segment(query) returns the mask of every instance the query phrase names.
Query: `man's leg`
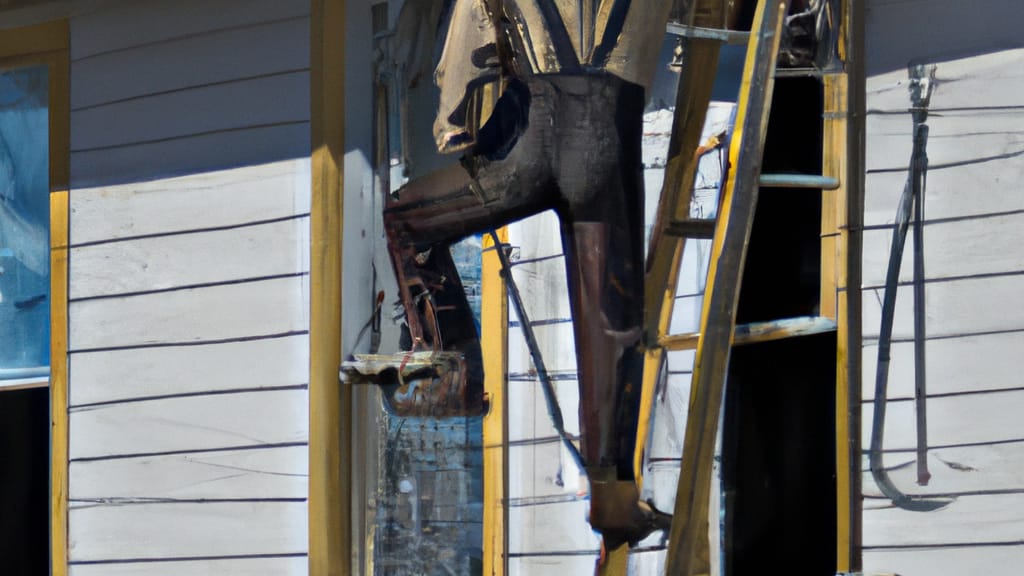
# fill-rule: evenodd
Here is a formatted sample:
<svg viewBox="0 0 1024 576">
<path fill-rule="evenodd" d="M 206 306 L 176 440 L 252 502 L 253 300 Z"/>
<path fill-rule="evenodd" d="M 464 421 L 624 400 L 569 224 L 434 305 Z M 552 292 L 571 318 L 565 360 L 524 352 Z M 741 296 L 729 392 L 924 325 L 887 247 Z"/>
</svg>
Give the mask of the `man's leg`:
<svg viewBox="0 0 1024 576">
<path fill-rule="evenodd" d="M 551 207 L 557 198 L 550 169 L 551 114 L 548 84 L 542 81 L 529 86 L 515 82 L 505 91 L 487 125 L 481 129 L 474 155 L 464 158 L 462 165 L 454 165 L 410 182 L 385 206 L 384 221 L 390 253 L 406 314 L 412 350 L 457 351 L 464 355 L 468 411 L 476 414 L 482 410 L 483 378 L 478 334 L 457 272 L 448 249 L 449 244 L 468 235 L 492 229 Z"/>
<path fill-rule="evenodd" d="M 558 108 L 564 112 L 559 118 L 559 187 L 567 206 L 561 210 L 563 238 L 575 330 L 580 400 L 582 451 L 591 485 L 591 525 L 602 533 L 609 548 L 637 541 L 655 529 L 667 527 L 667 519 L 640 502 L 632 468 L 640 403 L 644 355 L 641 346 L 643 312 L 644 230 L 641 138 L 644 89 L 611 76 L 591 76 L 557 81 L 564 102 Z"/>
</svg>

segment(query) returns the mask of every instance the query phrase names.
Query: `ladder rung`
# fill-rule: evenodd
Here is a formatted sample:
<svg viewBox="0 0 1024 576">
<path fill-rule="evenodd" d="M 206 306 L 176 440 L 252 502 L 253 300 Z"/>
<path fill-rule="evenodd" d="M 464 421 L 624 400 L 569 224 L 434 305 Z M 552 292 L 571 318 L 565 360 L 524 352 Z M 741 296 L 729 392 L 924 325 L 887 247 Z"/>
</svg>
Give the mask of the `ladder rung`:
<svg viewBox="0 0 1024 576">
<path fill-rule="evenodd" d="M 793 174 L 761 174 L 759 182 L 761 187 L 774 188 L 802 188 L 813 189 L 834 190 L 839 187 L 839 183 L 838 179 L 821 175 Z"/>
<path fill-rule="evenodd" d="M 836 330 L 836 322 L 830 318 L 817 316 L 805 316 L 778 320 L 737 325 L 733 334 L 733 345 L 741 345 L 781 339 L 791 337 L 823 333 Z M 697 348 L 700 333 L 688 333 L 666 336 L 660 339 L 659 344 L 667 350 L 693 350 Z"/>
<path fill-rule="evenodd" d="M 777 68 L 774 75 L 777 78 L 789 78 L 812 77 L 820 77 L 831 72 L 812 67 L 796 67 L 794 68 Z"/>
<path fill-rule="evenodd" d="M 730 45 L 745 45 L 749 42 L 750 32 L 734 30 L 690 26 L 676 22 L 667 22 L 667 30 L 669 33 L 684 37 L 693 38 L 717 40 Z"/>
<path fill-rule="evenodd" d="M 714 234 L 716 221 L 713 219 L 687 219 L 673 221 L 668 224 L 665 229 L 665 233 L 671 236 L 693 238 L 701 238 L 708 239 L 713 238 Z"/>
</svg>

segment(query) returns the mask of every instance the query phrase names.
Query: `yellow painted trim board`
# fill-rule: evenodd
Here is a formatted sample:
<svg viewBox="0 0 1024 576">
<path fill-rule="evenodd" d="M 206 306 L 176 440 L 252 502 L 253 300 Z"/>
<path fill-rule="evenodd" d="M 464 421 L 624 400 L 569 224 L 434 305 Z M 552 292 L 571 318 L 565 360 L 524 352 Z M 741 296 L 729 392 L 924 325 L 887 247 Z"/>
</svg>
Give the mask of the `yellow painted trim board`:
<svg viewBox="0 0 1024 576">
<path fill-rule="evenodd" d="M 838 115 L 844 119 L 845 145 L 842 157 L 844 163 L 843 172 L 838 175 L 843 181 L 843 198 L 839 200 L 837 226 L 839 232 L 837 258 L 837 309 L 838 313 L 837 384 L 836 412 L 837 424 L 837 478 L 843 477 L 844 484 L 837 493 L 837 571 L 854 573 L 862 570 L 862 506 L 860 481 L 861 431 L 860 403 L 862 360 L 862 337 L 861 332 L 862 236 L 864 191 L 865 71 L 865 1 L 842 0 L 840 30 L 840 57 L 845 66 L 843 108 Z M 843 466 L 849 470 L 843 475 Z"/>
<path fill-rule="evenodd" d="M 68 391 L 69 387 L 68 346 L 69 218 L 70 110 L 70 80 L 68 46 L 69 27 L 66 20 L 47 25 L 47 33 L 54 35 L 62 47 L 59 52 L 49 55 L 49 149 L 50 157 L 49 178 L 50 182 L 51 318 L 50 371 L 51 435 L 51 571 L 53 576 L 64 576 L 68 570 L 68 482 L 69 436 Z"/>
<path fill-rule="evenodd" d="M 847 171 L 847 122 L 848 79 L 845 73 L 824 76 L 824 152 L 823 163 L 824 173 L 839 178 L 840 186 L 837 190 L 823 193 L 822 220 L 822 312 L 825 313 L 826 297 L 832 306 L 831 311 L 837 318 L 836 416 L 836 508 L 837 568 L 841 573 L 850 570 L 852 497 L 851 480 L 853 473 L 851 456 L 848 446 L 848 439 L 851 432 L 849 417 L 849 381 L 847 365 L 849 342 L 846 327 L 849 321 L 846 305 L 846 261 L 848 234 L 840 234 L 840 223 L 845 224 L 847 203 L 846 175 Z M 830 228 L 826 237 L 826 225 Z"/>
<path fill-rule="evenodd" d="M 50 193 L 50 267 L 51 342 L 50 347 L 51 458 L 50 503 L 51 517 L 50 528 L 51 572 L 53 576 L 65 576 L 68 570 L 68 462 L 69 454 L 68 419 L 68 302 L 68 271 L 69 193 L 65 190 Z"/>
<path fill-rule="evenodd" d="M 344 150 L 344 64 L 345 0 L 311 0 L 311 171 L 312 181 L 311 214 L 309 428 L 309 496 L 308 500 L 309 574 L 313 576 L 344 576 L 352 573 L 351 556 L 352 539 L 351 502 L 352 449 L 351 392 L 338 384 L 338 368 L 341 359 L 342 293 L 343 164 Z"/>
<path fill-rule="evenodd" d="M 69 45 L 69 25 L 67 20 L 59 20 L 51 22 L 26 27 L 0 31 L 0 58 L 4 58 L 49 52 L 67 52 Z"/>
<path fill-rule="evenodd" d="M 69 152 L 70 130 L 69 109 L 70 89 L 68 47 L 69 43 L 69 27 L 66 19 L 40 25 L 0 31 L 0 70 L 31 66 L 44 66 L 48 68 L 49 177 L 50 231 L 50 374 L 48 383 L 50 402 L 50 565 L 52 576 L 66 576 L 68 569 L 68 359 L 68 256 L 69 228 Z"/>
<path fill-rule="evenodd" d="M 481 340 L 485 377 L 485 387 L 489 401 L 489 411 L 483 421 L 483 575 L 488 576 L 502 576 L 507 573 L 508 511 L 506 506 L 508 482 L 508 458 L 507 441 L 508 437 L 507 374 L 508 301 L 505 290 L 505 284 L 500 274 L 500 264 L 492 237 L 484 234 L 481 281 Z M 500 243 L 507 242 L 507 228 L 497 230 Z"/>
</svg>

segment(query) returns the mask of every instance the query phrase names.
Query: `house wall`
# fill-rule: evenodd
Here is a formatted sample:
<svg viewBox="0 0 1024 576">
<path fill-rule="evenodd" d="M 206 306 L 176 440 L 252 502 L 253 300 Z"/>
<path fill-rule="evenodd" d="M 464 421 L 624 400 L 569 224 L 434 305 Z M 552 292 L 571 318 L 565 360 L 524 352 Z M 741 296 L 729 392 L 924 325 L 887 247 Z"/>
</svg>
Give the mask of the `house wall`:
<svg viewBox="0 0 1024 576">
<path fill-rule="evenodd" d="M 71 144 L 69 334 L 70 369 L 69 564 L 74 576 L 133 574 L 304 574 L 307 570 L 307 499 L 310 153 L 309 2 L 304 0 L 152 0 L 93 3 L 71 16 Z"/>
<path fill-rule="evenodd" d="M 1024 448 L 1024 428 L 1018 415 L 1024 403 L 1018 367 L 1024 321 L 1022 312 L 1024 200 L 1021 190 L 1024 119 L 1019 97 L 1024 89 L 1024 50 L 1020 49 L 1019 26 L 1024 10 L 1019 3 L 991 0 L 966 5 L 942 0 L 897 3 L 878 0 L 868 3 L 866 40 L 867 62 L 866 173 L 863 290 L 864 371 L 863 393 L 864 469 L 863 557 L 865 574 L 1015 574 L 1024 554 L 1019 535 L 1024 527 Z M 917 485 L 915 442 L 912 276 L 913 239 L 908 237 L 897 300 L 883 457 L 895 484 L 907 494 L 955 497 L 947 507 L 927 513 L 896 509 L 881 494 L 868 471 L 867 459 L 872 421 L 881 301 L 897 204 L 907 178 L 913 140 L 907 67 L 911 61 L 936 65 L 936 86 L 930 102 L 927 181 L 924 193 L 924 236 L 928 445 L 927 463 L 932 477 L 927 486 Z"/>
</svg>

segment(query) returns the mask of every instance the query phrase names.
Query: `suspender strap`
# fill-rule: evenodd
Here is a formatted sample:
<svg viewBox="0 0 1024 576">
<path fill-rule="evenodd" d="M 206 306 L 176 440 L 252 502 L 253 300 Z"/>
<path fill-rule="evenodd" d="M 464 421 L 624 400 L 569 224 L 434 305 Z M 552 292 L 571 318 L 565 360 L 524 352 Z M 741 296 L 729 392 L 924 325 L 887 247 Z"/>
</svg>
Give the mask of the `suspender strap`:
<svg viewBox="0 0 1024 576">
<path fill-rule="evenodd" d="M 536 0 L 534 4 L 544 22 L 530 22 L 526 20 L 517 0 L 493 0 L 495 4 L 502 8 L 508 19 L 514 22 L 524 22 L 528 26 L 510 26 L 509 35 L 513 37 L 512 42 L 525 50 L 529 50 L 532 43 L 530 28 L 542 23 L 544 30 L 532 33 L 537 36 L 544 32 L 551 40 L 560 70 L 567 73 L 578 73 L 581 69 L 581 65 L 563 19 L 554 4 L 551 0 Z M 523 29 L 527 37 L 523 37 Z"/>
<path fill-rule="evenodd" d="M 613 4 L 608 17 L 602 37 L 596 46 L 592 57 L 590 60 L 592 65 L 599 68 L 604 66 L 607 62 L 613 50 L 617 46 L 619 37 L 623 30 L 628 12 L 631 4 L 631 0 L 614 0 Z"/>
</svg>

